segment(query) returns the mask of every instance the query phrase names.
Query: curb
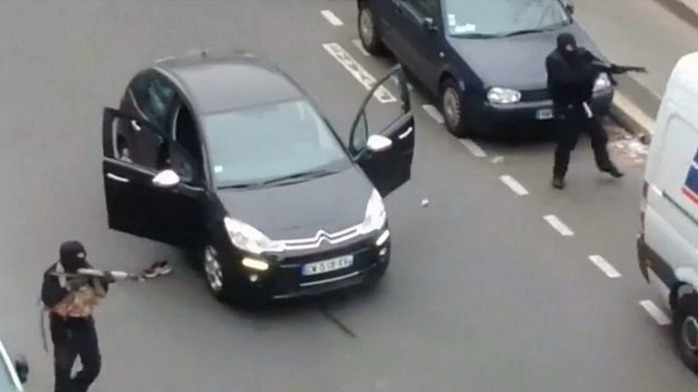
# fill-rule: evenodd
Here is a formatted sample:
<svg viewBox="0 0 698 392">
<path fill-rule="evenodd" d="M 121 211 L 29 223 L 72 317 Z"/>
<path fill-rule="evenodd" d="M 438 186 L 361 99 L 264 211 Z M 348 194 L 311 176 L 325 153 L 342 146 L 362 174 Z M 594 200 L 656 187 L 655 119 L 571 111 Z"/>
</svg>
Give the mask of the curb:
<svg viewBox="0 0 698 392">
<path fill-rule="evenodd" d="M 692 6 L 688 5 L 685 0 L 655 0 L 657 3 L 682 20 L 695 28 L 698 28 L 698 11 Z"/>
<path fill-rule="evenodd" d="M 650 143 L 653 131 L 654 120 L 647 115 L 627 98 L 616 90 L 610 112 L 610 117 L 628 131 L 634 134 L 644 143 Z"/>
</svg>

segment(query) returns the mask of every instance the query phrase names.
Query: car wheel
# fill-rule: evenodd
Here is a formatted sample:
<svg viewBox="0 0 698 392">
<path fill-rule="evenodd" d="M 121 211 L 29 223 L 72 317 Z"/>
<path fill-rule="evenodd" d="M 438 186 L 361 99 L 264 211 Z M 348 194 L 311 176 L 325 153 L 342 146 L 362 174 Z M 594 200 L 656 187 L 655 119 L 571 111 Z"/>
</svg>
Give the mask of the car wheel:
<svg viewBox="0 0 698 392">
<path fill-rule="evenodd" d="M 385 48 L 382 43 L 375 15 L 366 2 L 359 5 L 358 26 L 359 37 L 363 47 L 367 52 L 373 55 L 379 55 L 384 53 Z"/>
<path fill-rule="evenodd" d="M 460 138 L 468 136 L 471 132 L 468 128 L 466 112 L 463 103 L 462 96 L 455 81 L 451 79 L 447 79 L 442 85 L 440 91 L 440 105 L 446 127 L 449 132 L 456 137 Z"/>
<path fill-rule="evenodd" d="M 698 374 L 698 295 L 692 294 L 681 298 L 674 313 L 673 328 L 674 338 L 682 360 L 689 369 Z"/>
<path fill-rule="evenodd" d="M 222 302 L 230 301 L 231 297 L 230 298 L 232 284 L 230 276 L 225 271 L 219 257 L 219 253 L 215 246 L 211 245 L 206 245 L 203 251 L 203 265 L 208 288 L 214 297 L 218 300 Z"/>
</svg>

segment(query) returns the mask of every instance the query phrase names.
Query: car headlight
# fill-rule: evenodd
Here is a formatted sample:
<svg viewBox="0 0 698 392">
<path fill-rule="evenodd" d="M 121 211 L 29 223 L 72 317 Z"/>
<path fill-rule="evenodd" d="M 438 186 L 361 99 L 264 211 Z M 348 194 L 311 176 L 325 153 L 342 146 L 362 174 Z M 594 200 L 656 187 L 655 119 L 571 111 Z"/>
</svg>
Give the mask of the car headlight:
<svg viewBox="0 0 698 392">
<path fill-rule="evenodd" d="M 510 104 L 519 102 L 521 98 L 521 94 L 520 91 L 504 88 L 498 87 L 494 87 L 488 90 L 487 98 L 490 103 L 501 104 Z"/>
<path fill-rule="evenodd" d="M 611 88 L 612 84 L 608 74 L 604 73 L 601 73 L 597 78 L 595 82 L 593 91 L 596 92 L 602 91 Z"/>
<path fill-rule="evenodd" d="M 254 254 L 260 254 L 266 251 L 278 251 L 282 250 L 281 244 L 268 238 L 268 237 L 250 225 L 238 220 L 228 217 L 227 216 L 224 220 L 225 227 L 234 246 L 244 251 Z"/>
<path fill-rule="evenodd" d="M 364 220 L 361 225 L 359 230 L 364 234 L 365 234 L 382 229 L 385 225 L 387 220 L 387 214 L 380 194 L 375 188 L 371 194 L 367 203 Z"/>
</svg>

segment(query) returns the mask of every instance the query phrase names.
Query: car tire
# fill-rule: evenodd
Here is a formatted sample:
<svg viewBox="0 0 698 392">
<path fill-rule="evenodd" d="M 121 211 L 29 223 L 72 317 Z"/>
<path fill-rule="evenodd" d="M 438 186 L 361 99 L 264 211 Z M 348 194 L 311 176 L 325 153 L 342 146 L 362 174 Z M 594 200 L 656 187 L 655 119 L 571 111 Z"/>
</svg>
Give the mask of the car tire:
<svg viewBox="0 0 698 392">
<path fill-rule="evenodd" d="M 220 252 L 215 245 L 209 244 L 201 251 L 202 255 L 202 264 L 207 286 L 209 291 L 215 299 L 222 303 L 237 306 L 245 309 L 252 310 L 260 307 L 267 303 L 267 300 L 260 294 L 253 291 L 240 276 L 236 275 L 230 266 L 220 261 L 218 257 Z"/>
<path fill-rule="evenodd" d="M 210 293 L 220 302 L 230 302 L 233 297 L 233 282 L 232 275 L 219 258 L 220 253 L 216 246 L 208 243 L 201 251 L 201 259 L 206 283 Z"/>
<path fill-rule="evenodd" d="M 698 295 L 694 294 L 690 294 L 679 299 L 677 306 L 674 312 L 673 329 L 674 339 L 681 359 L 687 367 L 698 375 Z"/>
<path fill-rule="evenodd" d="M 473 134 L 467 123 L 467 117 L 463 102 L 462 95 L 455 80 L 449 78 L 444 81 L 440 88 L 439 100 L 440 100 L 439 106 L 444 118 L 444 123 L 448 131 L 454 136 L 458 138 L 463 138 Z"/>
<path fill-rule="evenodd" d="M 385 53 L 385 47 L 382 42 L 378 25 L 375 15 L 366 1 L 359 4 L 359 12 L 357 20 L 357 27 L 360 40 L 364 49 L 371 55 L 381 55 Z"/>
</svg>

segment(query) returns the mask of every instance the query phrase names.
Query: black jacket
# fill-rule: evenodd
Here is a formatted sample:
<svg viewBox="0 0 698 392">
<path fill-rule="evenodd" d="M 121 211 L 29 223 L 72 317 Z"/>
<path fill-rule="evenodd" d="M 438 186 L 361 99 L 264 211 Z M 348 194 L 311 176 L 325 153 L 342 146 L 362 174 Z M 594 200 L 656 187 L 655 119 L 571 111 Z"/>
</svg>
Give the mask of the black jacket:
<svg viewBox="0 0 698 392">
<path fill-rule="evenodd" d="M 578 106 L 592 98 L 595 81 L 602 70 L 595 63 L 596 57 L 588 51 L 583 49 L 578 53 L 570 57 L 565 56 L 556 49 L 546 57 L 547 83 L 547 87 L 553 101 L 556 106 L 564 106 L 571 105 Z"/>
</svg>

